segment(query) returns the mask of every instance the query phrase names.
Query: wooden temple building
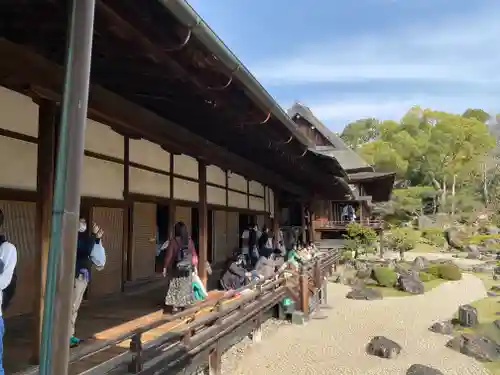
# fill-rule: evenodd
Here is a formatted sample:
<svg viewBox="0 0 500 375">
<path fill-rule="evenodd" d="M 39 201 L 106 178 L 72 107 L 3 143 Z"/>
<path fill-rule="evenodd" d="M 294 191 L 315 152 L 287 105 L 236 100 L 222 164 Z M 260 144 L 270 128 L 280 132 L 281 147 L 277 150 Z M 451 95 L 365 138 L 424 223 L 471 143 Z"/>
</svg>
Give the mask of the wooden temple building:
<svg viewBox="0 0 500 375">
<path fill-rule="evenodd" d="M 105 298 L 126 293 L 141 286 L 164 282 L 155 264 L 157 246 L 171 235 L 173 224 L 181 220 L 187 223 L 198 247 L 202 280 L 208 279 L 203 260 L 209 261 L 214 269 L 213 278 L 239 243 L 241 233 L 252 219 L 275 230 L 284 222 L 298 223 L 309 240 L 319 239 L 323 232 L 337 222 L 339 207 L 347 201 L 359 204 L 361 222 L 369 224 L 369 201 L 388 199 L 394 176 L 378 175 L 360 159 L 361 167 L 349 164 L 354 154 L 304 107 L 297 104 L 288 115 L 184 0 L 96 0 L 95 7 L 89 98 L 80 189 L 81 195 L 80 215 L 99 224 L 106 231 L 103 240 L 108 255 L 105 270 L 94 273 L 86 297 L 86 305 L 97 306 Z M 5 0 L 0 7 L 0 150 L 3 166 L 0 175 L 0 207 L 5 215 L 4 233 L 18 249 L 17 293 L 6 315 L 8 328 L 27 338 L 24 347 L 37 362 L 49 241 L 56 159 L 58 155 L 61 104 L 63 95 L 69 2 L 61 0 Z M 4 364 L 13 361 L 8 338 Z M 358 190 L 352 191 L 349 184 L 356 185 Z"/>
<path fill-rule="evenodd" d="M 310 210 L 313 212 L 312 227 L 315 234 L 315 239 L 332 238 L 341 238 L 349 221 L 342 218 L 343 209 L 347 205 L 351 205 L 356 213 L 356 221 L 380 231 L 382 223 L 378 218 L 372 216 L 372 203 L 389 200 L 395 178 L 395 173 L 387 173 L 375 172 L 372 166 L 368 165 L 357 153 L 348 147 L 339 136 L 335 134 L 316 118 L 310 109 L 297 101 L 288 111 L 288 115 L 294 120 L 300 131 L 314 143 L 314 153 L 336 160 L 347 174 L 345 181 L 350 185 L 350 193 L 343 197 L 330 200 L 315 200 L 315 206 Z"/>
</svg>

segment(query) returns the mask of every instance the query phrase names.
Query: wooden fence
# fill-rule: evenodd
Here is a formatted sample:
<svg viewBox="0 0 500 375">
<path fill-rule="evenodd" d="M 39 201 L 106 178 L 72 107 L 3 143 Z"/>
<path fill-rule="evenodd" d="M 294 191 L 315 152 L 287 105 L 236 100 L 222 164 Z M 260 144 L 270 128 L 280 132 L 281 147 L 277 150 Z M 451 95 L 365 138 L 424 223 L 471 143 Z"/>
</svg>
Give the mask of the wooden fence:
<svg viewBox="0 0 500 375">
<path fill-rule="evenodd" d="M 295 303 L 296 309 L 307 317 L 322 302 L 326 302 L 326 280 L 339 260 L 339 252 L 328 250 L 300 267 L 298 274 L 286 271 L 267 280 L 253 283 L 239 290 L 232 291 L 217 299 L 205 301 L 174 315 L 167 315 L 151 323 L 108 340 L 104 340 L 75 350 L 70 357 L 70 364 L 78 363 L 100 352 L 130 340 L 129 349 L 78 374 L 85 375 L 111 374 L 116 375 L 133 374 L 148 375 L 175 374 L 183 369 L 209 365 L 210 374 L 220 375 L 222 353 L 233 344 L 235 336 L 243 337 L 250 334 L 256 338 L 259 334 L 261 325 L 268 311 L 279 304 L 286 297 L 290 297 Z M 148 341 L 143 339 L 151 330 L 175 322 L 179 322 L 171 330 L 156 339 Z M 15 375 L 38 375 L 38 365 Z"/>
</svg>

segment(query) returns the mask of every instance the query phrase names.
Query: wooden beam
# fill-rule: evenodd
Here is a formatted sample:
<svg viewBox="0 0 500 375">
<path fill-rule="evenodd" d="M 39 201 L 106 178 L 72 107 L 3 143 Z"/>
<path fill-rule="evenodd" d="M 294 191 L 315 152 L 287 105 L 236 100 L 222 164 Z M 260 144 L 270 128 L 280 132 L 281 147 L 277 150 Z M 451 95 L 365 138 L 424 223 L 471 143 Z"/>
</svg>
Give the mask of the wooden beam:
<svg viewBox="0 0 500 375">
<path fill-rule="evenodd" d="M 208 251 L 208 234 L 207 230 L 208 226 L 207 191 L 207 174 L 206 163 L 202 160 L 198 160 L 199 182 L 198 184 L 199 188 L 199 202 L 198 206 L 199 226 L 198 235 L 199 233 L 198 250 L 198 273 L 201 280 L 206 288 L 208 276 L 207 273 Z"/>
<path fill-rule="evenodd" d="M 59 107 L 57 103 L 43 99 L 39 99 L 38 138 L 39 139 L 37 161 L 37 191 L 38 195 L 37 204 L 36 229 L 35 231 L 38 260 L 35 269 L 37 276 L 35 279 L 39 282 L 33 288 L 36 294 L 34 301 L 35 329 L 35 340 L 33 341 L 32 356 L 32 360 L 34 364 L 39 364 L 42 321 L 43 316 L 46 274 L 49 246 L 51 231 L 51 219 L 52 209 L 53 189 L 55 174 L 56 136 L 59 118 Z"/>
<path fill-rule="evenodd" d="M 264 183 L 275 189 L 283 189 L 305 197 L 311 195 L 308 190 L 290 182 L 275 172 L 268 170 L 217 145 L 182 127 L 99 86 L 93 85 L 90 91 L 89 116 L 111 126 L 119 127 L 132 132 L 142 132 L 145 138 L 168 148 L 171 152 L 184 153 L 196 158 L 202 158 L 220 166 Z M 63 69 L 24 47 L 0 38 L 0 54 L 10 58 L 0 59 L 0 75 L 14 75 L 31 87 L 31 91 L 39 95 L 56 101 L 60 100 L 64 73 Z"/>
</svg>

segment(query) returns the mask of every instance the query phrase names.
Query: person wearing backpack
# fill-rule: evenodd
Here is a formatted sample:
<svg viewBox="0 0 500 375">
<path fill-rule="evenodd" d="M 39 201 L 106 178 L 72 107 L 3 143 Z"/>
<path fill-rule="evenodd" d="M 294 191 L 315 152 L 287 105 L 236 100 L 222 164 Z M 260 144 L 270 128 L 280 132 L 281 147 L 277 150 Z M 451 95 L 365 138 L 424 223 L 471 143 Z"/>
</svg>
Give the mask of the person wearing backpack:
<svg viewBox="0 0 500 375">
<path fill-rule="evenodd" d="M 197 265 L 197 257 L 194 243 L 189 236 L 186 225 L 182 222 L 177 222 L 174 227 L 174 236 L 169 242 L 165 255 L 164 269 L 163 273 L 167 278 L 168 282 L 167 291 L 165 299 L 165 306 L 171 309 L 171 313 L 175 313 L 185 308 L 194 302 L 194 296 L 192 284 L 193 280 L 193 273 Z"/>
<path fill-rule="evenodd" d="M 4 375 L 3 362 L 3 339 L 5 331 L 4 321 L 3 319 L 4 305 L 3 301 L 8 300 L 6 306 L 14 294 L 15 288 L 15 279 L 14 275 L 17 262 L 17 251 L 15 246 L 11 243 L 7 241 L 4 235 L 0 235 L 0 289 L 2 293 L 0 293 L 0 304 L 2 307 L 0 311 L 0 375 Z M 4 219 L 4 215 L 2 210 L 0 210 L 0 229 L 3 225 Z M 10 294 L 8 289 L 12 285 Z"/>
<path fill-rule="evenodd" d="M 71 329 L 70 346 L 73 347 L 79 344 L 81 340 L 75 337 L 75 327 L 79 309 L 83 300 L 86 289 L 90 280 L 90 274 L 93 264 L 101 268 L 105 265 L 103 264 L 96 264 L 94 260 L 93 261 L 95 245 L 101 245 L 101 239 L 104 233 L 104 231 L 95 223 L 93 223 L 91 232 L 89 233 L 85 219 L 81 218 L 79 222 L 78 234 L 77 251 L 75 270 L 75 275 L 73 295 L 73 301 L 71 315 Z"/>
</svg>

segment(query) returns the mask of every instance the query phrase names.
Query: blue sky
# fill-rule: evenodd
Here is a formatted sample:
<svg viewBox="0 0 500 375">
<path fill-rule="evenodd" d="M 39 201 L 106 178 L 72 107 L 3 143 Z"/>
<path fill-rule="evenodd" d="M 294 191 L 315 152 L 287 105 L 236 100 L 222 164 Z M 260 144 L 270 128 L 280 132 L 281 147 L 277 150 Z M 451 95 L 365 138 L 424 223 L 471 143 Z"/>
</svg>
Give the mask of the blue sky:
<svg viewBox="0 0 500 375">
<path fill-rule="evenodd" d="M 461 112 L 469 107 L 482 108 L 492 113 L 500 112 L 500 0 L 494 0 L 229 0 L 191 0 L 190 3 L 283 107 L 287 109 L 296 99 L 305 104 L 333 130 L 341 130 L 347 122 L 366 117 L 397 119 L 414 105 L 452 112 Z"/>
</svg>

